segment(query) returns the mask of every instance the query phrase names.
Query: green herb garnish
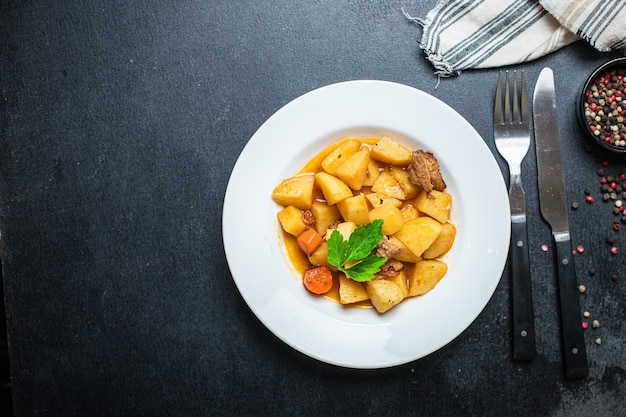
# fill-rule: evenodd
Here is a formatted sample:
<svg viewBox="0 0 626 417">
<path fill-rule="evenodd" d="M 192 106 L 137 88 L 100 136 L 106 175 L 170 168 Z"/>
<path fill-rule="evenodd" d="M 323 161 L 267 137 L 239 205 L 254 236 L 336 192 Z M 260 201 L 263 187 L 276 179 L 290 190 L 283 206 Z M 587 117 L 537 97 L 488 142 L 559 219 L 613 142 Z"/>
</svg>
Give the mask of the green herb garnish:
<svg viewBox="0 0 626 417">
<path fill-rule="evenodd" d="M 378 219 L 366 225 L 357 227 L 352 233 L 347 241 L 343 239 L 342 235 L 338 230 L 334 230 L 331 234 L 328 240 L 328 262 L 338 270 L 345 273 L 347 276 L 355 281 L 362 282 L 371 281 L 376 273 L 380 271 L 380 267 L 386 262 L 386 258 L 371 254 L 374 249 L 380 243 L 384 236 L 382 232 L 383 219 Z"/>
</svg>

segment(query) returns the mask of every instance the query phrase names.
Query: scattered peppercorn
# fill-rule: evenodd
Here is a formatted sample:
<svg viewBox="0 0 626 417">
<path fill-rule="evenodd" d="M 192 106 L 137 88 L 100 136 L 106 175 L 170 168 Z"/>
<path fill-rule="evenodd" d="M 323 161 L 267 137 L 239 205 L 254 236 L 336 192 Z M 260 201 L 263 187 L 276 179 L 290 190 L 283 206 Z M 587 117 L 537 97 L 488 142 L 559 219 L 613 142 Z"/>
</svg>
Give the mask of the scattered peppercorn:
<svg viewBox="0 0 626 417">
<path fill-rule="evenodd" d="M 585 285 L 579 285 L 578 289 L 581 294 L 586 292 L 586 288 Z"/>
<path fill-rule="evenodd" d="M 597 345 L 601 345 L 602 344 L 602 340 L 601 338 L 597 338 L 596 337 L 595 342 Z"/>
<path fill-rule="evenodd" d="M 590 267 L 589 271 L 588 272 L 590 276 L 591 276 L 595 275 L 596 271 L 595 267 Z"/>
<path fill-rule="evenodd" d="M 547 244 L 543 244 L 541 247 L 542 251 L 547 252 L 548 250 L 548 246 Z"/>
<path fill-rule="evenodd" d="M 594 197 L 589 195 L 585 197 L 585 201 L 589 203 L 593 203 L 594 201 Z"/>
<path fill-rule="evenodd" d="M 576 249 L 576 251 L 580 253 L 584 252 L 584 246 L 582 245 L 578 245 Z"/>
<path fill-rule="evenodd" d="M 589 327 L 589 323 L 587 321 L 583 321 L 582 323 L 582 327 L 583 329 L 587 329 Z"/>
<path fill-rule="evenodd" d="M 612 255 L 616 255 L 618 252 L 618 251 L 617 247 L 613 246 L 612 248 L 611 246 L 610 252 Z"/>
<path fill-rule="evenodd" d="M 600 324 L 598 320 L 593 320 L 592 325 L 593 328 L 595 329 L 600 327 Z"/>
<path fill-rule="evenodd" d="M 590 316 L 590 315 L 589 311 L 584 311 L 583 315 L 585 318 L 589 318 Z"/>
<path fill-rule="evenodd" d="M 579 205 L 577 202 L 573 202 L 571 206 L 572 209 L 574 210 L 578 209 Z"/>
</svg>

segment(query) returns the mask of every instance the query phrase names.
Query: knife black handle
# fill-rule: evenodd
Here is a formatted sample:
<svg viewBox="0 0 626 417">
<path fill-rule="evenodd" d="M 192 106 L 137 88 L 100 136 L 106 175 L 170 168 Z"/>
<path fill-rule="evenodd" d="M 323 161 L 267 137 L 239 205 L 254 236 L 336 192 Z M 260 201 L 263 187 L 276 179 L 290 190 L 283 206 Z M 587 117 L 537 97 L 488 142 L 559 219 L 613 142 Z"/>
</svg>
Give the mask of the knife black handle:
<svg viewBox="0 0 626 417">
<path fill-rule="evenodd" d="M 572 248 L 568 232 L 554 234 L 556 261 L 557 265 L 562 342 L 565 367 L 565 374 L 567 378 L 582 378 L 588 375 L 588 367 L 579 300 L 579 294 L 572 253 Z"/>
<path fill-rule="evenodd" d="M 524 218 L 512 220 L 511 227 L 511 277 L 512 281 L 513 353 L 513 360 L 525 361 L 532 360 L 535 356 L 535 336 L 531 278 L 530 273 L 527 230 L 527 225 Z"/>
</svg>

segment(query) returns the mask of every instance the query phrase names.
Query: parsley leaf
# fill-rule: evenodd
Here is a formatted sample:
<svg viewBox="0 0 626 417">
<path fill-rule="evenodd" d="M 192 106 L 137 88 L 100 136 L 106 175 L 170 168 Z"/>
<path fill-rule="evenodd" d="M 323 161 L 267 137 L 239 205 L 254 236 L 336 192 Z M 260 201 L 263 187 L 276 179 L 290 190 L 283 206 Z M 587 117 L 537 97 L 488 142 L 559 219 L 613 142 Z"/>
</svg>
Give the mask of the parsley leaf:
<svg viewBox="0 0 626 417">
<path fill-rule="evenodd" d="M 352 233 L 347 241 L 343 239 L 343 237 L 339 231 L 335 230 L 332 232 L 328 240 L 328 262 L 338 270 L 345 273 L 349 277 L 354 280 L 360 282 L 364 282 L 372 280 L 382 265 L 386 262 L 386 258 L 370 254 L 383 238 L 382 228 L 383 220 L 378 219 L 366 225 L 357 227 Z"/>
</svg>

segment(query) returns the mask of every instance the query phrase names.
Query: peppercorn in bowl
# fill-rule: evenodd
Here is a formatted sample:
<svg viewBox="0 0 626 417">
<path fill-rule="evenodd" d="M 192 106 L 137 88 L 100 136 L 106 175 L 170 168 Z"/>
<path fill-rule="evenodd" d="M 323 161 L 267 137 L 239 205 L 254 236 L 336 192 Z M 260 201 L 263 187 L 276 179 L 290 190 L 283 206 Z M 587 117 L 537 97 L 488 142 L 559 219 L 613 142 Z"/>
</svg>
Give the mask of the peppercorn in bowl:
<svg viewBox="0 0 626 417">
<path fill-rule="evenodd" d="M 626 154 L 626 88 L 626 58 L 617 58 L 602 65 L 593 72 L 587 80 L 579 98 L 577 115 L 582 129 L 589 138 L 603 148 L 618 154 Z"/>
</svg>

